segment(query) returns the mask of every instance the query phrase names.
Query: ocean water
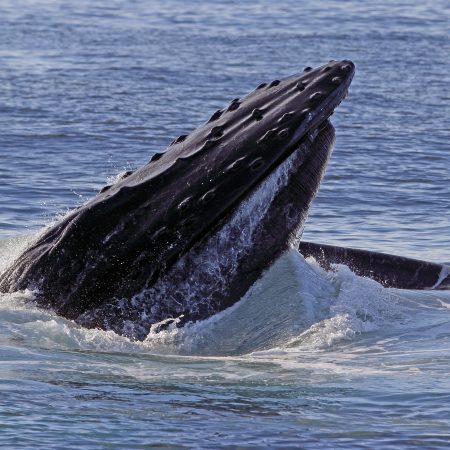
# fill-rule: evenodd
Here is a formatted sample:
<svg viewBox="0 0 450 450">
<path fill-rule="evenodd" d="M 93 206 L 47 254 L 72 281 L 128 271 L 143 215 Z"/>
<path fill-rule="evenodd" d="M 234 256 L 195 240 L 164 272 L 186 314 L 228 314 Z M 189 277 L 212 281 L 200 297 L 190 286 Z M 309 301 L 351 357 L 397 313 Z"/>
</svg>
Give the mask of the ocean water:
<svg viewBox="0 0 450 450">
<path fill-rule="evenodd" d="M 448 38 L 449 2 L 371 1 L 174 1 L 1 0 L 0 11 L 0 270 L 4 269 L 44 226 L 91 197 L 120 171 L 139 167 L 177 135 L 193 130 L 213 112 L 261 83 L 336 59 L 352 59 L 358 68 L 348 97 L 332 118 L 338 134 L 333 156 L 306 225 L 304 239 L 388 252 L 439 262 L 450 262 L 450 42 Z M 358 277 L 343 265 L 328 274 L 292 250 L 281 257 L 237 305 L 203 322 L 149 336 L 140 344 L 108 332 L 85 329 L 32 305 L 32 292 L 0 294 L 0 444 L 2 448 L 329 448 L 448 448 L 450 444 L 450 292 L 386 290 L 373 281 Z"/>
</svg>

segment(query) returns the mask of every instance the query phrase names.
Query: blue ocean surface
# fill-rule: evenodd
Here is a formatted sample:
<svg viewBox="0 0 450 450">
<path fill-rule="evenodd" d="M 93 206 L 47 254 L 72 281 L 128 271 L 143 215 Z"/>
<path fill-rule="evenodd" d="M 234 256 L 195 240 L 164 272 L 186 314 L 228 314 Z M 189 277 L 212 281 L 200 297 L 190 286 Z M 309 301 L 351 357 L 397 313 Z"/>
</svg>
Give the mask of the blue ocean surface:
<svg viewBox="0 0 450 450">
<path fill-rule="evenodd" d="M 42 228 L 90 198 L 122 171 L 141 166 L 177 136 L 198 127 L 215 111 L 259 85 L 335 59 L 352 59 L 358 68 L 348 96 L 331 119 L 338 133 L 334 153 L 305 227 L 305 240 L 381 251 L 443 263 L 450 262 L 450 6 L 447 0 L 350 1 L 325 0 L 235 1 L 1 0 L 0 11 L 0 271 L 4 270 Z M 358 277 L 343 265 L 329 273 L 292 250 L 281 257 L 238 304 L 201 323 L 150 334 L 144 342 L 133 342 L 112 332 L 88 330 L 33 305 L 31 291 L 0 295 L 0 447 L 5 448 L 329 448 L 449 448 L 450 440 L 450 291 L 406 291 L 384 288 L 372 280 Z"/>
</svg>

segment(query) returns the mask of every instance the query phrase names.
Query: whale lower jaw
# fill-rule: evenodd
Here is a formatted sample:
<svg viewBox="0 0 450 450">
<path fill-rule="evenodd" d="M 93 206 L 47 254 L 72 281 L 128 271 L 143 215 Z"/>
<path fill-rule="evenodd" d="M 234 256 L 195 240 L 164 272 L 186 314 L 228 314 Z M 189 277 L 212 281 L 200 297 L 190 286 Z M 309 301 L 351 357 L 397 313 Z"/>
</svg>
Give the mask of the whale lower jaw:
<svg viewBox="0 0 450 450">
<path fill-rule="evenodd" d="M 152 286 L 129 299 L 115 299 L 80 315 L 75 321 L 88 328 L 96 327 L 117 332 L 132 339 L 144 340 L 152 327 L 157 331 L 174 321 L 178 324 L 204 319 L 237 302 L 261 275 L 289 246 L 297 248 L 309 206 L 317 190 L 334 142 L 334 129 L 329 121 L 320 126 L 321 131 L 312 135 L 249 194 L 212 232 L 194 246 L 176 262 L 174 266 Z M 298 184 L 304 172 L 306 176 L 304 186 Z M 314 154 L 310 161 L 304 160 Z"/>
</svg>

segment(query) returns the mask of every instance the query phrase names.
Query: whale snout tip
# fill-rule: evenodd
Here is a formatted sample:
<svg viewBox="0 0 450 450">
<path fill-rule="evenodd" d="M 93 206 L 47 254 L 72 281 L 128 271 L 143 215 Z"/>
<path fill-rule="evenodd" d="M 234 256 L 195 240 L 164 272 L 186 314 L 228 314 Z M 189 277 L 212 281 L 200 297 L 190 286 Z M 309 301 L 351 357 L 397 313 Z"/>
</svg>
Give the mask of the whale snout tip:
<svg viewBox="0 0 450 450">
<path fill-rule="evenodd" d="M 346 59 L 341 61 L 338 64 L 339 69 L 343 75 L 348 81 L 350 83 L 355 73 L 356 69 L 356 68 L 355 64 L 350 60 Z"/>
<path fill-rule="evenodd" d="M 324 88 L 323 95 L 335 91 L 336 88 L 348 88 L 354 76 L 356 68 L 354 62 L 348 59 L 344 59 L 342 60 L 332 60 L 325 64 L 314 69 L 308 66 L 304 68 L 301 72 L 296 75 L 297 84 L 296 85 L 296 89 L 301 92 L 305 91 L 308 87 L 320 87 Z M 315 98 L 319 98 L 317 94 Z"/>
<path fill-rule="evenodd" d="M 350 59 L 346 59 L 342 60 L 336 61 L 333 60 L 318 69 L 323 73 L 328 73 L 328 75 L 342 79 L 347 79 L 349 82 L 353 78 L 356 68 L 355 64 Z"/>
<path fill-rule="evenodd" d="M 347 59 L 345 59 L 341 61 L 344 65 L 349 66 L 345 68 L 348 70 L 355 70 L 355 65 L 352 60 Z"/>
<path fill-rule="evenodd" d="M 352 78 L 355 72 L 356 68 L 355 64 L 350 60 L 342 60 L 341 66 L 341 70 L 345 73 L 346 73 Z"/>
<path fill-rule="evenodd" d="M 317 75 L 319 74 L 325 76 L 326 78 L 330 77 L 333 81 L 334 84 L 338 84 L 338 81 L 341 82 L 345 80 L 351 82 L 356 69 L 355 65 L 352 60 L 347 59 L 342 60 L 332 60 L 328 63 L 313 70 L 308 67 L 303 70 L 303 72 L 313 71 Z"/>
</svg>

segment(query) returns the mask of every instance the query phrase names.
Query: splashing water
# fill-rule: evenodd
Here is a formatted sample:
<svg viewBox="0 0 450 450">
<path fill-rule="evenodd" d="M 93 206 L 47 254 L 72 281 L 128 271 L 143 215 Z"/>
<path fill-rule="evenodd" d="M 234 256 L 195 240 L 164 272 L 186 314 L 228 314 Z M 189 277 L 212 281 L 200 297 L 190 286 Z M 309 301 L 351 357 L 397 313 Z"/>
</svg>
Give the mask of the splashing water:
<svg viewBox="0 0 450 450">
<path fill-rule="evenodd" d="M 175 322 L 163 331 L 151 330 L 144 342 L 133 342 L 112 332 L 86 329 L 49 311 L 38 308 L 33 303 L 34 293 L 29 291 L 1 295 L 0 303 L 3 326 L 13 328 L 26 340 L 34 341 L 38 337 L 50 346 L 57 346 L 105 351 L 128 351 L 149 352 L 157 354 L 214 355 L 233 355 L 246 354 L 267 349 L 327 349 L 344 342 L 348 342 L 381 330 L 386 331 L 399 330 L 418 318 L 418 314 L 438 310 L 447 310 L 450 296 L 447 292 L 420 292 L 386 289 L 373 280 L 356 276 L 349 268 L 343 265 L 335 265 L 333 271 L 327 273 L 311 258 L 305 260 L 295 249 L 286 252 L 270 267 L 241 300 L 231 307 L 206 320 L 177 328 Z M 30 241 L 32 237 L 1 241 L 0 254 L 2 271 Z"/>
<path fill-rule="evenodd" d="M 168 431 L 166 420 L 173 424 L 173 414 L 180 415 L 193 426 L 198 426 L 185 417 L 188 411 L 199 417 L 209 416 L 208 428 L 223 429 L 223 411 L 230 411 L 247 431 L 239 433 L 239 439 L 251 439 L 253 426 L 268 427 L 271 438 L 281 431 L 287 434 L 293 417 L 297 426 L 314 437 L 318 426 L 329 435 L 354 439 L 346 421 L 352 416 L 352 428 L 371 430 L 365 439 L 372 439 L 382 430 L 387 433 L 389 429 L 381 418 L 386 410 L 405 418 L 397 427 L 405 436 L 423 425 L 424 415 L 429 426 L 445 440 L 447 422 L 439 416 L 445 409 L 445 396 L 448 391 L 447 368 L 450 362 L 450 292 L 398 291 L 384 288 L 376 282 L 355 276 L 346 266 L 336 266 L 331 273 L 324 272 L 313 260 L 306 261 L 296 250 L 290 250 L 279 258 L 241 300 L 232 307 L 204 321 L 177 328 L 173 324 L 159 333 L 151 331 L 143 342 L 134 342 L 111 331 L 87 329 L 33 305 L 33 292 L 0 294 L 0 388 L 7 393 L 5 406 L 13 417 L 24 409 L 47 412 L 52 429 L 65 429 L 59 412 L 74 404 L 73 415 L 83 418 L 83 430 L 91 417 L 124 421 L 128 429 L 135 427 L 137 436 L 150 420 L 160 431 L 153 435 L 163 442 Z M 16 256 L 28 241 L 30 237 L 0 242 L 2 268 Z M 94 425 L 89 434 L 100 440 L 101 431 Z M 108 439 L 119 439 L 112 428 L 108 426 Z M 173 436 L 186 442 L 187 436 L 178 430 Z M 376 417 L 368 422 L 361 413 L 361 409 Z M 53 430 L 45 442 L 61 438 Z M 275 442 L 286 442 L 286 437 L 281 437 Z M 286 418 L 278 417 L 281 408 Z M 402 409 L 406 401 L 408 414 Z M 304 442 L 298 436 L 293 442 Z"/>
</svg>

